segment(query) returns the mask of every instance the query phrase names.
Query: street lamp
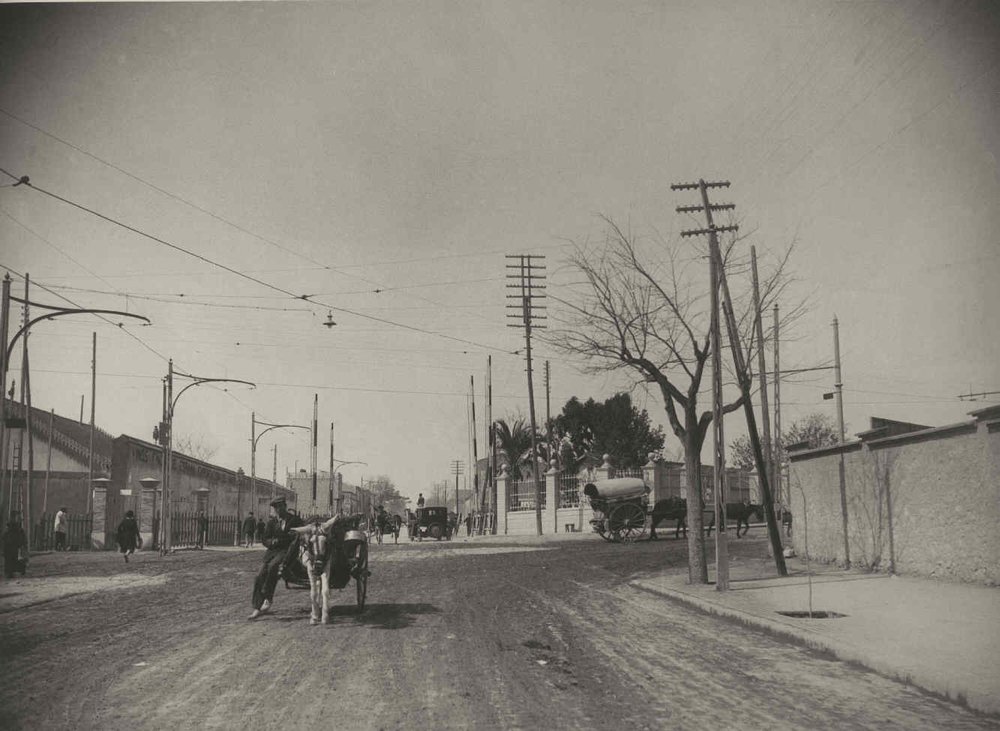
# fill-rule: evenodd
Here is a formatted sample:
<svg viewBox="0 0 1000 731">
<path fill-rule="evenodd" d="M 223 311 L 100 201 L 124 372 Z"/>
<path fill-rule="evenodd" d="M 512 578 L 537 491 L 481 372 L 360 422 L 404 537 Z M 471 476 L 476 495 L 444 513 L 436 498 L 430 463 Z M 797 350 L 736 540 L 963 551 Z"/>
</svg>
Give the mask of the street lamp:
<svg viewBox="0 0 1000 731">
<path fill-rule="evenodd" d="M 168 372 L 164 385 L 164 415 L 160 427 L 156 432 L 157 438 L 163 447 L 162 484 L 161 531 L 160 554 L 165 554 L 171 552 L 170 537 L 169 493 L 172 455 L 172 422 L 176 405 L 180 397 L 190 388 L 210 383 L 238 383 L 255 388 L 257 384 L 239 379 L 217 378 L 206 378 L 176 371 L 176 375 L 193 380 L 173 397 L 173 378 L 175 374 L 172 358 L 168 363 Z"/>
<path fill-rule="evenodd" d="M 256 508 L 256 484 L 255 459 L 257 444 L 261 437 L 269 431 L 280 428 L 295 428 L 306 429 L 311 431 L 311 427 L 307 426 L 291 424 L 273 424 L 256 420 L 254 411 L 252 414 L 252 425 L 251 440 L 252 444 L 251 455 L 251 508 Z M 260 425 L 268 427 L 258 434 L 256 434 L 256 425 Z M 271 497 L 273 498 L 273 484 Z"/>
<path fill-rule="evenodd" d="M 2 295 L 0 295 L 0 393 L 6 388 L 6 379 L 12 352 L 19 337 L 23 335 L 27 338 L 31 326 L 41 321 L 73 314 L 105 314 L 138 319 L 150 324 L 149 319 L 140 315 L 114 310 L 87 308 L 69 308 L 42 304 L 28 300 L 29 277 L 25 273 L 25 298 L 18 298 L 11 295 L 11 275 L 6 274 L 2 283 Z M 32 307 L 51 311 L 46 314 L 30 320 L 17 331 L 8 343 L 7 339 L 10 322 L 10 301 L 17 302 L 30 309 Z M 0 475 L 5 470 L 7 462 L 6 447 L 5 420 L 0 414 Z M 30 410 L 26 410 L 27 416 L 30 424 Z"/>
</svg>

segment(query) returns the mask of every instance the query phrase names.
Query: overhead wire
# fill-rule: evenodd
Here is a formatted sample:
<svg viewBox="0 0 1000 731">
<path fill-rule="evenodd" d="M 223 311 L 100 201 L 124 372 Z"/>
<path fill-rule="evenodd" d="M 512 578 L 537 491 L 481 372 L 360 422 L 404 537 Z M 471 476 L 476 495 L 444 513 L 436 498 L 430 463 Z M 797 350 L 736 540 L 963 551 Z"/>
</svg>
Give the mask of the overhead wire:
<svg viewBox="0 0 1000 731">
<path fill-rule="evenodd" d="M 29 188 L 150 240 L 185 254 L 205 263 L 223 270 L 238 277 L 286 295 L 291 298 L 308 302 L 335 311 L 361 318 L 428 335 L 465 343 L 488 350 L 503 350 L 493 346 L 439 332 L 429 330 L 362 313 L 354 310 L 322 302 L 308 295 L 295 293 L 261 279 L 242 272 L 221 262 L 216 261 L 208 257 L 149 233 L 31 183 L 27 176 L 19 177 L 0 167 L 0 172 L 16 180 L 22 181 Z"/>
</svg>

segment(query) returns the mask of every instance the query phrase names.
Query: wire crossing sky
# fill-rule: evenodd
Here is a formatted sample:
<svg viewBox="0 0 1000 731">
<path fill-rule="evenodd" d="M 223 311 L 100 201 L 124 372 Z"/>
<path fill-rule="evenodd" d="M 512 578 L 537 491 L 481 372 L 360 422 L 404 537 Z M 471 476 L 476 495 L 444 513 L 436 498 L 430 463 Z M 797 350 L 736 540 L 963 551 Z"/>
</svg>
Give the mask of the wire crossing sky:
<svg viewBox="0 0 1000 731">
<path fill-rule="evenodd" d="M 783 424 L 830 407 L 831 372 L 832 351 L 831 320 L 839 318 L 848 432 L 862 431 L 872 415 L 936 425 L 958 422 L 1000 390 L 1000 344 L 992 334 L 1000 307 L 1000 180 L 996 163 L 1000 149 L 1000 12 L 995 3 L 972 0 L 844 3 L 831 0 L 721 0 L 717 2 L 373 3 L 97 3 L 0 5 L 0 207 L 0 265 L 10 272 L 19 297 L 29 273 L 35 300 L 133 312 L 151 318 L 150 328 L 81 316 L 38 325 L 31 334 L 33 403 L 73 417 L 89 385 L 91 331 L 98 332 L 98 423 L 108 431 L 148 437 L 158 417 L 166 358 L 192 373 L 258 382 L 255 392 L 205 391 L 179 407 L 175 429 L 201 437 L 225 466 L 248 468 L 250 411 L 277 424 L 311 419 L 311 393 L 320 393 L 320 423 L 336 422 L 337 453 L 362 462 L 346 478 L 387 474 L 409 495 L 447 478 L 452 460 L 468 460 L 467 385 L 471 374 L 482 399 L 487 353 L 493 354 L 494 415 L 528 414 L 522 341 L 506 326 L 505 254 L 545 255 L 551 316 L 582 279 L 566 262 L 575 244 L 600 248 L 606 215 L 638 234 L 643 255 L 655 263 L 692 221 L 673 210 L 691 201 L 669 189 L 679 180 L 730 180 L 726 193 L 765 266 L 794 242 L 788 308 L 805 298 L 810 309 L 782 341 L 781 366 L 795 371 L 782 381 Z M 551 361 L 553 411 L 572 396 L 602 400 L 633 384 L 625 373 L 591 376 L 538 340 L 534 359 Z M 280 459 L 289 470 L 308 464 L 308 438 L 276 432 Z M 658 424 L 666 423 L 659 396 L 638 387 L 633 396 Z M 709 268 L 693 248 L 685 261 L 693 287 L 705 287 Z M 729 416 L 726 436 L 742 433 L 742 420 Z M 975 404 L 958 395 L 983 394 Z"/>
</svg>

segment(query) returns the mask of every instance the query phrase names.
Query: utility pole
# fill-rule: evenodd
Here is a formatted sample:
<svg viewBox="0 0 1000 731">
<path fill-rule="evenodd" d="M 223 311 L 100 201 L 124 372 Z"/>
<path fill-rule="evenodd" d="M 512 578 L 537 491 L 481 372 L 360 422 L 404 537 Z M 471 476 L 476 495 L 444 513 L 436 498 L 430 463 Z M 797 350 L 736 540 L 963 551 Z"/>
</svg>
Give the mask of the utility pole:
<svg viewBox="0 0 1000 731">
<path fill-rule="evenodd" d="M 334 422 L 330 421 L 330 463 L 329 467 L 330 477 L 330 504 L 331 514 L 338 512 L 336 509 L 340 497 L 337 493 L 337 484 L 335 474 L 334 443 Z"/>
<path fill-rule="evenodd" d="M 851 564 L 849 544 L 848 525 L 848 516 L 846 490 L 845 461 L 844 453 L 842 448 L 845 441 L 845 431 L 843 411 L 842 388 L 842 380 L 839 341 L 839 324 L 835 315 L 833 321 L 835 372 L 835 392 L 837 409 L 839 434 L 841 449 L 839 456 L 839 486 L 842 516 L 843 536 L 846 568 L 850 568 Z"/>
<path fill-rule="evenodd" d="M 32 524 L 31 515 L 31 495 L 33 468 L 33 437 L 30 380 L 29 343 L 28 337 L 29 332 L 25 329 L 23 345 L 22 398 L 25 408 L 25 416 L 28 453 L 27 468 L 25 472 L 24 487 L 24 512 L 22 519 L 25 527 L 27 543 L 30 549 Z M 29 278 L 26 272 L 25 277 L 25 290 L 24 305 L 25 327 L 27 327 L 30 320 L 29 314 L 30 310 L 29 295 Z"/>
<path fill-rule="evenodd" d="M 712 360 L 712 401 L 714 510 L 716 518 L 716 589 L 721 592 L 729 589 L 729 565 L 725 515 L 725 451 L 723 421 L 723 409 L 719 294 L 722 260 L 717 237 L 718 231 L 736 231 L 736 226 L 715 227 L 712 217 L 712 210 L 721 210 L 735 208 L 732 204 L 712 206 L 709 202 L 707 188 L 729 187 L 729 181 L 707 183 L 700 179 L 698 183 L 671 185 L 671 190 L 698 189 L 701 194 L 703 206 L 685 206 L 676 208 L 678 212 L 704 211 L 708 228 L 681 232 L 681 236 L 687 236 L 708 234 L 710 247 L 710 344 Z"/>
<path fill-rule="evenodd" d="M 766 368 L 766 361 L 764 351 L 765 340 L 763 334 L 762 318 L 756 250 L 755 246 L 751 246 L 751 253 L 754 299 L 754 320 L 755 332 L 758 344 L 757 352 L 758 358 L 759 385 L 761 398 L 762 436 L 762 444 L 764 461 L 763 474 L 769 478 L 772 474 L 773 455 L 771 444 L 770 421 L 767 387 Z M 779 503 L 781 500 L 779 488 L 775 494 Z"/>
<path fill-rule="evenodd" d="M 276 484 L 277 480 L 277 457 L 278 445 L 274 443 L 273 448 L 273 462 L 272 483 Z"/>
<path fill-rule="evenodd" d="M 541 507 L 544 494 L 538 476 L 537 427 L 534 402 L 531 345 L 531 331 L 533 326 L 543 330 L 545 325 L 534 325 L 534 320 L 543 320 L 548 319 L 543 315 L 534 315 L 534 309 L 545 310 L 543 305 L 534 306 L 534 299 L 544 299 L 545 285 L 539 283 L 545 280 L 545 265 L 534 263 L 546 257 L 535 255 L 507 255 L 506 258 L 519 260 L 517 264 L 508 264 L 506 269 L 519 271 L 515 274 L 507 274 L 507 279 L 519 279 L 519 284 L 507 284 L 507 288 L 520 290 L 518 295 L 508 295 L 508 299 L 520 299 L 520 305 L 507 305 L 508 309 L 521 309 L 521 325 L 512 325 L 508 323 L 508 327 L 523 327 L 525 331 L 527 374 L 531 436 L 531 447 L 532 473 L 535 485 L 536 535 L 542 535 L 542 518 Z M 508 313 L 507 317 L 517 319 L 518 315 Z"/>
<path fill-rule="evenodd" d="M 479 489 L 478 456 L 476 428 L 475 403 L 474 376 L 470 376 L 471 404 L 472 436 L 472 456 L 473 496 L 472 505 L 478 506 L 479 502 Z"/>
<path fill-rule="evenodd" d="M 497 462 L 496 455 L 496 438 L 495 425 L 492 416 L 492 364 L 490 355 L 487 360 L 487 417 L 488 427 L 489 461 L 487 476 L 489 483 L 489 506 L 491 512 L 496 513 L 496 466 Z"/>
<path fill-rule="evenodd" d="M 682 232 L 682 236 L 708 234 L 710 239 L 710 254 L 715 265 L 712 278 L 713 302 L 713 420 L 718 419 L 714 432 L 716 451 L 717 518 L 720 528 L 717 532 L 717 590 L 728 590 L 728 550 L 725 534 L 725 501 L 724 497 L 725 481 L 718 474 L 720 467 L 724 472 L 725 462 L 722 422 L 721 353 L 720 329 L 716 308 L 719 288 L 723 296 L 721 307 L 726 320 L 729 344 L 740 389 L 751 444 L 758 473 L 762 500 L 772 549 L 778 574 L 783 577 L 787 575 L 777 523 L 775 519 L 765 460 L 757 429 L 751 396 L 752 384 L 747 364 L 744 358 L 723 259 L 717 237 L 717 231 L 737 230 L 738 226 L 716 227 L 711 216 L 713 210 L 725 210 L 734 208 L 733 204 L 711 205 L 706 191 L 709 186 L 703 180 L 698 183 L 703 203 L 702 207 L 693 206 L 681 207 L 677 211 L 688 212 L 698 210 L 705 211 L 708 229 Z M 753 251 L 756 321 L 759 325 L 759 296 L 756 286 L 756 259 Z M 728 187 L 728 181 L 711 185 L 711 187 Z"/>
<path fill-rule="evenodd" d="M 547 359 L 544 364 L 545 368 L 544 373 L 546 413 L 546 439 L 548 446 L 549 461 L 553 458 L 553 443 L 551 431 L 550 389 L 550 363 Z"/>
<path fill-rule="evenodd" d="M 779 307 L 776 303 L 773 307 L 774 370 L 774 454 L 773 465 L 774 481 L 779 499 L 785 505 L 786 509 L 790 509 L 791 498 L 789 485 L 783 498 L 782 486 L 783 478 L 782 472 L 783 452 L 781 424 L 780 393 L 779 311 Z"/>
<path fill-rule="evenodd" d="M 94 476 L 94 439 L 96 407 L 96 342 L 97 344 L 96 332 L 93 332 L 92 343 L 92 375 L 91 408 L 90 423 L 89 446 L 88 473 L 88 495 L 92 494 L 93 488 L 92 488 Z"/>
<path fill-rule="evenodd" d="M 6 405 L 6 380 L 9 368 L 7 349 L 7 345 L 9 322 L 10 294 L 11 280 L 9 274 L 5 274 L 0 295 L 0 405 L 3 405 L 0 409 L 0 510 L 2 510 L 3 490 L 3 481 L 7 467 L 7 443 L 9 436 L 6 429 L 7 410 Z M 10 503 L 8 500 L 7 509 L 9 515 Z"/>
<path fill-rule="evenodd" d="M 317 500 L 317 469 L 318 447 L 317 435 L 318 433 L 318 394 L 314 394 L 314 410 L 312 426 L 312 445 L 311 456 L 312 478 L 312 501 L 315 506 Z"/>
<path fill-rule="evenodd" d="M 459 476 L 463 474 L 463 462 L 460 460 L 452 460 L 452 471 L 455 477 L 455 503 L 456 509 L 455 508 L 456 517 L 459 513 Z"/>
</svg>

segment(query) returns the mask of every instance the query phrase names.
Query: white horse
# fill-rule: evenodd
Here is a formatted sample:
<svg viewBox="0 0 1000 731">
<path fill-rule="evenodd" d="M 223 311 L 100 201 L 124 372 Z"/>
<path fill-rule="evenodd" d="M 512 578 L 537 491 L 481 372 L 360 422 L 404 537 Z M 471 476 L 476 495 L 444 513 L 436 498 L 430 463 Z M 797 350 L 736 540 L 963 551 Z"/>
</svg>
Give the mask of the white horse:
<svg viewBox="0 0 1000 731">
<path fill-rule="evenodd" d="M 312 524 L 291 529 L 299 535 L 299 560 L 306 569 L 310 586 L 311 611 L 310 624 L 315 625 L 319 623 L 328 624 L 331 586 L 331 573 L 334 549 L 331 529 L 339 522 L 346 520 L 345 516 L 335 516 L 320 524 Z"/>
</svg>

